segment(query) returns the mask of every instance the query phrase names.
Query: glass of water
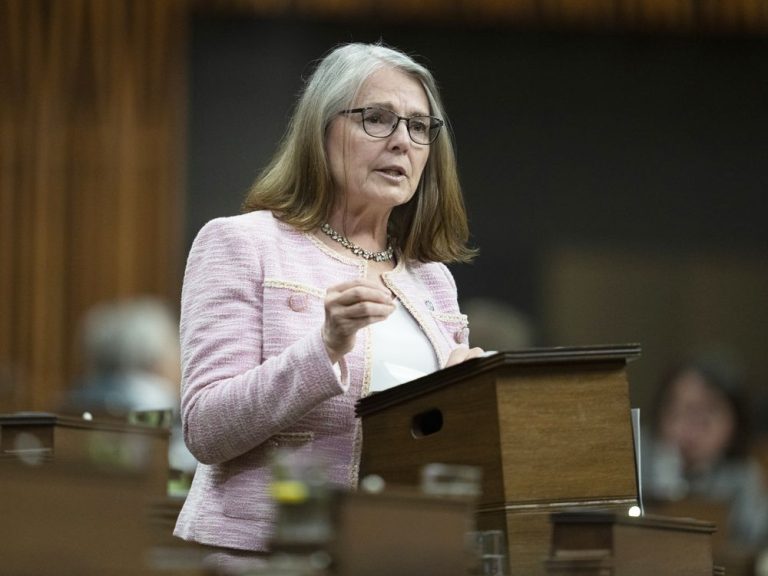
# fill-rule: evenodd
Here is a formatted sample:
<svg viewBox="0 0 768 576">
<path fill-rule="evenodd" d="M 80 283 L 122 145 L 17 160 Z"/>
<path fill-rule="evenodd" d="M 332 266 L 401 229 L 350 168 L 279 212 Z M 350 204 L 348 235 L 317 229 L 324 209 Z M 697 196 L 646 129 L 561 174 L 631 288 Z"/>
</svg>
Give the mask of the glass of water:
<svg viewBox="0 0 768 576">
<path fill-rule="evenodd" d="M 485 531 L 478 531 L 470 533 L 470 543 L 477 561 L 476 568 L 473 572 L 481 576 L 505 576 L 506 572 L 506 543 L 504 531 L 500 530 L 487 530 Z"/>
</svg>

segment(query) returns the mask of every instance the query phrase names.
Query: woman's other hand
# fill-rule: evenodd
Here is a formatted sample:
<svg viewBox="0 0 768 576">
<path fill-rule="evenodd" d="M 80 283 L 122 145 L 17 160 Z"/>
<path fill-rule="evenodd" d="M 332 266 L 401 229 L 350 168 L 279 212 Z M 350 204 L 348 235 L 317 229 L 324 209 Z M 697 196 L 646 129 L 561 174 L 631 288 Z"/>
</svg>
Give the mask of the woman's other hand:
<svg viewBox="0 0 768 576">
<path fill-rule="evenodd" d="M 484 349 L 477 347 L 469 348 L 461 346 L 452 350 L 445 365 L 447 367 L 463 362 L 470 359 L 479 357 L 484 354 Z"/>
<path fill-rule="evenodd" d="M 367 279 L 357 279 L 332 286 L 327 290 L 325 298 L 325 318 L 322 335 L 331 362 L 335 363 L 354 347 L 356 334 L 362 328 L 385 319 L 394 311 L 395 307 L 391 293 L 374 281 Z"/>
</svg>

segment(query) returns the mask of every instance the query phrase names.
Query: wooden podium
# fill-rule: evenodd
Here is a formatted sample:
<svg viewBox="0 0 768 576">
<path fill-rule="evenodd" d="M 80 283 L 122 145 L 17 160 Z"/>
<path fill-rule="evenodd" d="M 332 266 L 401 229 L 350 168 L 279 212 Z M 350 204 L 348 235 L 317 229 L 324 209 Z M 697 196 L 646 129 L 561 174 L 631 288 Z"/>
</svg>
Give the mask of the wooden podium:
<svg viewBox="0 0 768 576">
<path fill-rule="evenodd" d="M 391 485 L 418 485 L 421 467 L 430 463 L 465 464 L 483 468 L 482 492 L 476 509 L 478 530 L 502 529 L 506 532 L 510 575 L 543 575 L 551 538 L 550 513 L 566 510 L 596 508 L 625 511 L 637 502 L 637 483 L 626 364 L 640 354 L 639 345 L 604 346 L 538 349 L 500 353 L 466 362 L 360 400 L 356 408 L 364 426 L 360 478 L 376 473 Z"/>
</svg>

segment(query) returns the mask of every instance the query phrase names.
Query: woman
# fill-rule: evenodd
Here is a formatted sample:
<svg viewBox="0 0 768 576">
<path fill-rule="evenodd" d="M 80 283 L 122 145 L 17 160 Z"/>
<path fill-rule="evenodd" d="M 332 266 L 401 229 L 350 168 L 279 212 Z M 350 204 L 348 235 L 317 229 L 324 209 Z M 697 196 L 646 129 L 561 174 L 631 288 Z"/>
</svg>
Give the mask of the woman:
<svg viewBox="0 0 768 576">
<path fill-rule="evenodd" d="M 466 246 L 468 231 L 450 135 L 433 77 L 426 69 L 398 51 L 378 45 L 349 44 L 336 49 L 321 62 L 305 88 L 279 151 L 254 185 L 245 202 L 245 215 L 210 221 L 199 233 L 189 255 L 183 290 L 181 329 L 183 356 L 182 414 L 187 445 L 201 463 L 174 532 L 180 537 L 213 546 L 250 551 L 267 551 L 275 511 L 268 494 L 271 451 L 277 447 L 324 456 L 332 482 L 349 487 L 356 486 L 362 436 L 353 408 L 359 397 L 409 378 L 480 355 L 482 350 L 467 347 L 467 318 L 459 312 L 455 284 L 443 261 L 467 262 L 473 254 Z"/>
<path fill-rule="evenodd" d="M 731 543 L 743 549 L 758 550 L 768 542 L 768 497 L 765 492 L 760 467 L 748 454 L 749 444 L 745 403 L 736 373 L 721 362 L 703 358 L 685 362 L 674 368 L 665 378 L 657 398 L 655 440 L 644 453 L 644 489 L 651 500 L 666 501 L 690 498 L 719 503 L 728 508 L 728 526 L 724 528 Z"/>
</svg>

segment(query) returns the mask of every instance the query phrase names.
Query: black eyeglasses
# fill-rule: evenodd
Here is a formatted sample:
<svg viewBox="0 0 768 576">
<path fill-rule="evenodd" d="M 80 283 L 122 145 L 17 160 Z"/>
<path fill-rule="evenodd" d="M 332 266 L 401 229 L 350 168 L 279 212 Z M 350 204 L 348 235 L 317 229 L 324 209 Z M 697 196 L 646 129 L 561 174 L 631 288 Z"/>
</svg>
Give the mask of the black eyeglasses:
<svg viewBox="0 0 768 576">
<path fill-rule="evenodd" d="M 352 114 L 357 113 L 361 114 L 363 129 L 369 136 L 380 138 L 386 138 L 395 132 L 400 121 L 404 121 L 409 135 L 412 141 L 418 144 L 425 145 L 431 144 L 437 137 L 441 128 L 444 124 L 443 120 L 430 116 L 420 116 L 402 117 L 389 110 L 375 107 L 366 107 L 339 111 L 339 114 Z"/>
</svg>

